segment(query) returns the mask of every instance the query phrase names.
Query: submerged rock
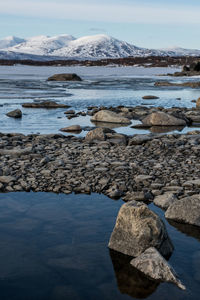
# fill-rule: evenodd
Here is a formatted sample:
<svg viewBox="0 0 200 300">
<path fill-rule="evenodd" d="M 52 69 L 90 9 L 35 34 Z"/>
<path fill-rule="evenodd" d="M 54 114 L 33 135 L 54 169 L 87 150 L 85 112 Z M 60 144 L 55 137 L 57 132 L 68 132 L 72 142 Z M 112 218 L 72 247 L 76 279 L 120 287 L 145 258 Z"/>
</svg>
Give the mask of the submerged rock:
<svg viewBox="0 0 200 300">
<path fill-rule="evenodd" d="M 185 287 L 177 277 L 177 276 L 174 270 L 169 264 L 160 254 L 154 247 L 150 247 L 139 256 L 138 257 L 131 260 L 130 264 L 150 278 L 157 281 L 164 282 L 170 282 L 176 284 L 179 288 L 184 290 L 186 289 Z"/>
<path fill-rule="evenodd" d="M 16 109 L 16 110 L 11 111 L 6 114 L 8 117 L 19 118 L 23 117 L 22 116 L 22 111 L 20 109 Z"/>
<path fill-rule="evenodd" d="M 52 76 L 47 79 L 49 81 L 82 81 L 82 80 L 77 74 L 73 73 L 64 73 L 62 74 L 56 74 Z"/>
<path fill-rule="evenodd" d="M 127 125 L 131 123 L 131 121 L 127 118 L 123 117 L 120 115 L 114 112 L 106 110 L 102 110 L 98 112 L 91 117 L 91 121 L 98 122 L 118 123 L 121 124 L 127 124 Z"/>
<path fill-rule="evenodd" d="M 127 255 L 136 257 L 145 251 L 148 247 L 155 247 L 162 255 L 167 256 L 171 255 L 173 250 L 173 246 L 171 241 L 169 237 L 164 224 L 157 214 L 156 214 L 149 209 L 148 206 L 143 203 L 139 203 L 135 201 L 131 201 L 123 205 L 122 206 L 118 214 L 115 226 L 113 231 L 111 235 L 108 247 L 112 249 Z"/>
<path fill-rule="evenodd" d="M 54 101 L 41 101 L 43 102 L 38 102 L 26 103 L 22 104 L 22 107 L 29 108 L 46 108 L 48 109 L 53 108 L 69 108 L 70 106 L 63 104 L 58 103 Z"/>
<path fill-rule="evenodd" d="M 143 124 L 147 125 L 151 127 L 152 126 L 186 126 L 186 124 L 185 120 L 177 118 L 173 116 L 163 112 L 154 112 L 142 120 Z"/>
<path fill-rule="evenodd" d="M 170 219 L 181 223 L 192 224 L 190 225 L 200 226 L 200 195 L 198 194 L 192 196 L 183 198 L 175 202 L 169 206 L 165 214 L 165 218 Z"/>
</svg>

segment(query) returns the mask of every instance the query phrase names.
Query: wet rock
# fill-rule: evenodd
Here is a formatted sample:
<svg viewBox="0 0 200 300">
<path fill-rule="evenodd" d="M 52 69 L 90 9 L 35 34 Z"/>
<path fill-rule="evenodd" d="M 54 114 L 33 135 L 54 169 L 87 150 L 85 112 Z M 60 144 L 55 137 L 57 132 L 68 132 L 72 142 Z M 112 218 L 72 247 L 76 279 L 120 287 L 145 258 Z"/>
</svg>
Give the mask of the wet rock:
<svg viewBox="0 0 200 300">
<path fill-rule="evenodd" d="M 173 116 L 163 112 L 154 112 L 142 120 L 143 124 L 151 126 L 186 126 L 186 124 L 185 120 L 181 119 L 179 119 Z"/>
<path fill-rule="evenodd" d="M 41 101 L 43 102 L 38 102 L 26 103 L 22 104 L 23 107 L 28 108 L 44 108 L 48 109 L 59 108 L 69 108 L 70 106 L 63 104 L 57 103 L 54 101 Z"/>
<path fill-rule="evenodd" d="M 165 218 L 172 220 L 182 223 L 191 224 L 191 225 L 200 226 L 200 195 L 198 194 L 197 194 L 190 197 L 187 197 L 180 199 L 169 206 L 165 214 Z"/>
<path fill-rule="evenodd" d="M 153 203 L 154 201 L 154 204 L 164 209 L 167 209 L 170 205 L 176 201 L 177 201 L 177 197 L 175 196 L 176 195 L 170 192 L 167 192 L 162 195 L 159 195 L 155 197 Z"/>
<path fill-rule="evenodd" d="M 22 113 L 20 109 L 16 109 L 16 110 L 11 111 L 6 114 L 8 117 L 18 118 L 22 118 Z"/>
<path fill-rule="evenodd" d="M 179 288 L 184 290 L 186 289 L 185 287 L 177 277 L 177 276 L 174 270 L 169 264 L 160 254 L 154 247 L 151 247 L 147 249 L 139 256 L 131 260 L 130 264 L 150 278 L 157 281 L 162 282 L 168 282 L 173 283 L 179 287 Z"/>
<path fill-rule="evenodd" d="M 60 131 L 67 132 L 76 132 L 80 133 L 82 130 L 81 126 L 79 125 L 71 125 L 73 126 L 64 127 L 66 128 L 61 128 Z"/>
<path fill-rule="evenodd" d="M 120 115 L 114 112 L 106 110 L 102 110 L 98 112 L 91 117 L 91 121 L 98 122 L 118 123 L 121 124 L 127 124 L 127 125 L 131 123 L 131 121 L 127 118 L 123 117 Z"/>
<path fill-rule="evenodd" d="M 144 204 L 136 201 L 132 201 L 122 205 L 122 206 L 118 214 L 115 226 L 110 238 L 109 244 L 108 246 L 109 248 L 127 255 L 136 257 L 145 251 L 148 247 L 156 247 L 162 255 L 167 256 L 171 254 L 173 250 L 173 246 L 169 238 L 164 224 L 162 220 Z"/>
<path fill-rule="evenodd" d="M 52 76 L 47 79 L 49 81 L 82 81 L 82 80 L 77 74 L 73 73 L 64 73 L 62 74 L 56 74 Z"/>
<path fill-rule="evenodd" d="M 199 108 L 200 108 L 200 97 L 199 97 L 196 102 L 196 107 Z"/>
</svg>

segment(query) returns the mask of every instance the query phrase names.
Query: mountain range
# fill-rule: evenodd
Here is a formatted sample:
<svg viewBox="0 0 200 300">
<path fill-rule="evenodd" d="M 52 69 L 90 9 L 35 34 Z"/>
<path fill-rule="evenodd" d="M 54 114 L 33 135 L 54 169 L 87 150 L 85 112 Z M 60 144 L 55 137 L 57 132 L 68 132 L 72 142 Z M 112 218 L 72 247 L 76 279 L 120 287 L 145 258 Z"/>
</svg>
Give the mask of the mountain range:
<svg viewBox="0 0 200 300">
<path fill-rule="evenodd" d="M 159 56 L 200 56 L 200 50 L 194 50 L 175 47 L 176 48 L 162 49 L 152 49 L 142 48 L 117 39 L 104 34 L 89 36 L 85 36 L 80 38 L 76 38 L 71 35 L 65 34 L 51 37 L 42 35 L 28 38 L 22 38 L 11 36 L 0 40 L 0 59 L 23 59 L 42 60 L 67 59 L 92 59 L 113 58 L 136 57 Z"/>
</svg>

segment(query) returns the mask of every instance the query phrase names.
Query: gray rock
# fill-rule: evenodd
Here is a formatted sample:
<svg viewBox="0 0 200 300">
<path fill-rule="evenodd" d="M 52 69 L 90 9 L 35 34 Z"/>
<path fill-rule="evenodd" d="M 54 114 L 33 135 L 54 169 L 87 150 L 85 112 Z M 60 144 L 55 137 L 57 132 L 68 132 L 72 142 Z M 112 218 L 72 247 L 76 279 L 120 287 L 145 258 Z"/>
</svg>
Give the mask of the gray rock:
<svg viewBox="0 0 200 300">
<path fill-rule="evenodd" d="M 119 212 L 114 229 L 111 235 L 108 247 L 112 249 L 127 255 L 136 257 L 145 251 L 148 247 L 154 247 L 158 249 L 162 255 L 167 256 L 171 254 L 173 250 L 173 246 L 167 232 L 164 224 L 157 214 L 149 210 L 148 206 L 143 203 L 133 201 L 123 204 Z"/>
<path fill-rule="evenodd" d="M 22 113 L 20 109 L 16 109 L 16 110 L 11 111 L 6 114 L 8 117 L 19 118 L 23 117 L 22 116 Z"/>
<path fill-rule="evenodd" d="M 161 112 L 157 111 L 159 112 L 154 112 L 142 120 L 142 123 L 149 126 L 186 126 L 186 124 L 185 120 L 177 118 L 173 116 L 163 112 Z"/>
<path fill-rule="evenodd" d="M 174 194 L 170 192 L 167 192 L 162 195 L 159 195 L 155 197 L 153 203 L 154 201 L 154 204 L 164 209 L 166 209 L 173 203 L 177 200 L 177 198 Z"/>
<path fill-rule="evenodd" d="M 165 214 L 165 218 L 173 220 L 182 223 L 190 224 L 193 225 L 200 226 L 200 195 L 198 194 L 197 194 L 190 197 L 186 197 L 179 200 L 170 205 L 167 210 Z"/>
<path fill-rule="evenodd" d="M 98 122 L 102 122 L 123 124 L 127 124 L 127 125 L 131 123 L 131 121 L 127 118 L 123 117 L 120 115 L 114 112 L 106 110 L 102 110 L 98 112 L 91 117 L 91 121 Z"/>
<path fill-rule="evenodd" d="M 174 270 L 169 264 L 160 254 L 154 247 L 149 247 L 146 251 L 136 258 L 135 259 L 131 260 L 130 264 L 143 273 L 152 279 L 157 281 L 164 282 L 170 282 L 176 284 L 179 288 L 184 290 L 186 289 L 185 287 L 177 277 L 177 276 Z"/>
<path fill-rule="evenodd" d="M 32 153 L 32 147 L 26 147 L 28 148 L 20 149 L 16 148 L 10 149 L 0 149 L 0 155 L 7 155 L 16 157 L 24 155 L 28 155 L 28 154 Z"/>
</svg>

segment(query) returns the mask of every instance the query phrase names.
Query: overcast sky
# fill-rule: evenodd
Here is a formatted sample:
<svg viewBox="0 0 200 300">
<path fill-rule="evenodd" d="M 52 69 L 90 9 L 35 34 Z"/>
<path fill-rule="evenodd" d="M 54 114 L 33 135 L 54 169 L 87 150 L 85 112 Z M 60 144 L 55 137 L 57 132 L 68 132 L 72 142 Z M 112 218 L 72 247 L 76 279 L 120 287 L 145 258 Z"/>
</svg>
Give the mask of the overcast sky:
<svg viewBox="0 0 200 300">
<path fill-rule="evenodd" d="M 75 0 L 71 1 L 67 0 L 0 0 L 0 38 L 12 35 L 24 37 L 39 35 L 54 35 L 66 33 L 71 34 L 77 37 L 102 33 L 107 34 L 136 45 L 145 47 L 158 48 L 177 46 L 200 49 L 200 1 L 198 0 L 113 0 Z"/>
</svg>

